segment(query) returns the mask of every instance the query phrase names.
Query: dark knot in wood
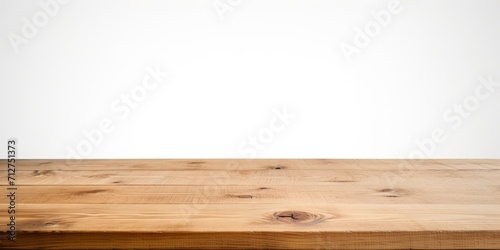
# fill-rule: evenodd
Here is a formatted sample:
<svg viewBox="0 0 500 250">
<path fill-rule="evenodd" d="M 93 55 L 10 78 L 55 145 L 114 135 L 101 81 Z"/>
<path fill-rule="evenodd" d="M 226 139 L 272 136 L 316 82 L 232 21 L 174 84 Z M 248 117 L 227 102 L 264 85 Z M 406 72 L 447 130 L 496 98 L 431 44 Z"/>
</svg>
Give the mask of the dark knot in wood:
<svg viewBox="0 0 500 250">
<path fill-rule="evenodd" d="M 298 223 L 299 224 L 315 224 L 320 222 L 324 220 L 324 216 L 310 213 L 302 211 L 281 211 L 283 212 L 278 212 L 274 213 L 273 217 L 277 220 L 281 222 L 294 224 Z"/>
</svg>

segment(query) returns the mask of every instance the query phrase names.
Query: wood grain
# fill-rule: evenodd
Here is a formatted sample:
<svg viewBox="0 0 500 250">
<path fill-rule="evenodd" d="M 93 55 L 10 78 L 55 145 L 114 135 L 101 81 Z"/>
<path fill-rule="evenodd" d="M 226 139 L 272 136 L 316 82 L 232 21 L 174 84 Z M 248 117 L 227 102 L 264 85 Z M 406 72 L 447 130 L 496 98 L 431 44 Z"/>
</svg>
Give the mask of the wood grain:
<svg viewBox="0 0 500 250">
<path fill-rule="evenodd" d="M 500 249 L 500 160 L 349 160 L 309 159 L 279 160 L 192 159 L 188 160 L 19 160 L 16 165 L 17 203 L 17 241 L 13 243 L 1 237 L 0 249 L 236 249 L 410 249 Z M 6 167 L 0 171 L 2 188 L 7 195 Z M 0 206 L 7 208 L 7 197 L 3 194 Z M 8 224 L 8 216 L 4 208 L 3 219 Z M 5 236 L 7 230 L 5 225 L 2 230 Z M 6 160 L 0 160 L 5 167 Z"/>
</svg>

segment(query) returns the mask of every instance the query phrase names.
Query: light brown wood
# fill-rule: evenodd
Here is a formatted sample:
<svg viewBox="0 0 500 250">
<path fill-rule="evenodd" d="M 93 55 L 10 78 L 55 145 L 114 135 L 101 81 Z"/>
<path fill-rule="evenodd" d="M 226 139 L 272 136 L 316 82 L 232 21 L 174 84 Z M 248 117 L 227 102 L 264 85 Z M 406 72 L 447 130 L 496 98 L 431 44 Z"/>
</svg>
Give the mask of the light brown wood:
<svg viewBox="0 0 500 250">
<path fill-rule="evenodd" d="M 275 160 L 198 159 L 194 160 L 85 160 L 81 161 L 49 160 L 18 160 L 16 167 L 17 206 L 16 221 L 17 241 L 13 243 L 2 238 L 0 244 L 1 249 L 31 249 L 35 248 L 64 249 L 98 249 L 102 248 L 157 249 L 201 248 L 222 249 L 248 248 L 301 249 L 500 249 L 500 160 Z M 0 173 L 2 187 L 7 195 L 7 172 L 5 167 Z M 0 206 L 7 208 L 7 200 L 3 194 Z M 8 224 L 8 215 L 4 212 L 3 220 Z"/>
</svg>

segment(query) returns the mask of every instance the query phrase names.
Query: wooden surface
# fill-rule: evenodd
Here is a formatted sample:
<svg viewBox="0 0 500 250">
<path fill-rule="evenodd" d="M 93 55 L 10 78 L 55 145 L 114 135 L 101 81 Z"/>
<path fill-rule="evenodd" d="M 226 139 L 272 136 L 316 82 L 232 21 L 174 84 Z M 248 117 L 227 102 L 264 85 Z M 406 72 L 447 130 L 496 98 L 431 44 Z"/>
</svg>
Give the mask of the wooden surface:
<svg viewBox="0 0 500 250">
<path fill-rule="evenodd" d="M 500 160 L 221 160 L 85 160 L 81 161 L 49 160 L 18 160 L 16 167 L 17 206 L 16 219 L 17 240 L 14 244 L 3 236 L 0 240 L 0 249 L 100 249 L 104 248 L 123 249 L 207 248 L 218 249 L 251 248 L 307 249 L 500 249 Z M 3 194 L 1 198 L 3 235 L 8 231 L 7 160 L 0 160 L 4 168 L 0 171 Z"/>
</svg>

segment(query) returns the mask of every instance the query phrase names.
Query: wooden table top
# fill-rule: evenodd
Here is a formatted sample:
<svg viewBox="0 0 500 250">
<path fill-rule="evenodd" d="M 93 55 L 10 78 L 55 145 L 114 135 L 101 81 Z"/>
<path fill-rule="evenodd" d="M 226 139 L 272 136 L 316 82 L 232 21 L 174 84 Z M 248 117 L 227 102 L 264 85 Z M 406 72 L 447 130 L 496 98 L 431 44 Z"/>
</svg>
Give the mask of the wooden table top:
<svg viewBox="0 0 500 250">
<path fill-rule="evenodd" d="M 0 249 L 100 249 L 104 248 L 125 249 L 205 248 L 220 249 L 251 248 L 300 249 L 349 249 L 353 248 L 400 249 L 433 249 L 500 248 L 500 160 L 299 160 L 264 159 L 260 160 L 216 160 L 199 159 L 195 160 L 81 160 L 77 161 L 55 160 L 16 160 L 15 186 L 9 186 L 7 180 L 7 160 L 0 160 L 4 167 L 1 171 L 2 196 L 0 221 L 3 225 Z M 15 242 L 7 240 L 8 227 L 9 187 L 16 187 Z"/>
</svg>

